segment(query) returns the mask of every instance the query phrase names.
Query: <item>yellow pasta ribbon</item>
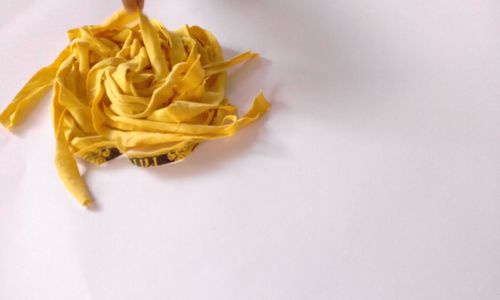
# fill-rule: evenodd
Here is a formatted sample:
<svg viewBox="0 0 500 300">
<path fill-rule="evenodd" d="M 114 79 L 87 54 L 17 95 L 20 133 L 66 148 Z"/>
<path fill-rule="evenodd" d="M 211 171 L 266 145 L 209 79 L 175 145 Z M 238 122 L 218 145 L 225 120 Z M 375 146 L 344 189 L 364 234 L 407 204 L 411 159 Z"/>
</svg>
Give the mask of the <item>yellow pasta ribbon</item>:
<svg viewBox="0 0 500 300">
<path fill-rule="evenodd" d="M 226 61 L 223 56 L 221 47 L 215 37 L 208 31 L 196 26 L 185 26 L 175 31 L 169 31 L 159 22 L 151 21 L 141 12 L 130 14 L 120 10 L 102 25 L 81 27 L 67 32 L 71 43 L 52 64 L 38 71 L 22 89 L 0 116 L 0 122 L 9 130 L 20 123 L 49 89 L 53 89 L 52 108 L 56 141 L 56 165 L 59 175 L 66 187 L 82 205 L 87 206 L 93 203 L 88 188 L 77 167 L 76 157 L 98 165 L 124 154 L 137 166 L 150 167 L 181 160 L 191 153 L 198 144 L 204 141 L 232 136 L 242 127 L 254 121 L 271 106 L 260 92 L 249 111 L 242 117 L 238 117 L 236 107 L 230 104 L 225 95 L 227 69 L 257 56 L 253 53 L 246 52 Z"/>
</svg>

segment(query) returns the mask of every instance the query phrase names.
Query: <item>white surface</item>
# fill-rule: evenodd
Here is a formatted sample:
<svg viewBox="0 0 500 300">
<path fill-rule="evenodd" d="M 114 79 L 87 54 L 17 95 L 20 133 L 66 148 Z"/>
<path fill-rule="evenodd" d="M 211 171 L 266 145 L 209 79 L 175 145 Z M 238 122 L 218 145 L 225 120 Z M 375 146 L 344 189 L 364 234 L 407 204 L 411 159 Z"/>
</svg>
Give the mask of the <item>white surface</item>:
<svg viewBox="0 0 500 300">
<path fill-rule="evenodd" d="M 318 0 L 307 3 L 301 0 L 147 0 L 146 13 L 174 29 L 185 23 L 201 25 L 213 31 L 230 54 L 250 49 L 260 52 L 265 59 L 235 70 L 229 96 L 245 108 L 261 87 L 275 105 L 267 116 L 232 139 L 204 144 L 182 164 L 150 170 L 138 169 L 124 160 L 114 161 L 103 169 L 91 168 L 85 176 L 100 206 L 96 213 L 82 210 L 60 183 L 53 163 L 54 149 L 48 98 L 15 135 L 0 130 L 0 299 L 413 299 L 500 299 L 500 14 L 498 1 Z M 2 109 L 37 69 L 51 62 L 66 43 L 65 30 L 79 25 L 100 23 L 117 9 L 119 0 L 28 1 L 2 0 L 0 15 L 1 64 L 0 103 Z"/>
</svg>

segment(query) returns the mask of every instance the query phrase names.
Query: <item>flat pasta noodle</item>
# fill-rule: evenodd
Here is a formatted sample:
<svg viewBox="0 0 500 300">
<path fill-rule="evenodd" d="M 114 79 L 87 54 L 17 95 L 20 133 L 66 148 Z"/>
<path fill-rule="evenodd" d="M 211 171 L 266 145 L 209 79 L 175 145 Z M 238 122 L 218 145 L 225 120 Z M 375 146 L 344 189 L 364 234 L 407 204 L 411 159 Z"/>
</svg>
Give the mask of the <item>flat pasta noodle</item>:
<svg viewBox="0 0 500 300">
<path fill-rule="evenodd" d="M 246 52 L 226 61 L 223 56 L 221 47 L 215 37 L 208 31 L 196 26 L 185 26 L 175 31 L 169 31 L 159 22 L 150 20 L 140 12 L 130 14 L 120 10 L 102 25 L 88 26 L 68 31 L 70 45 L 64 49 L 53 63 L 37 72 L 21 90 L 0 116 L 0 122 L 10 130 L 22 121 L 51 87 L 53 91 L 52 105 L 56 142 L 56 168 L 65 186 L 82 205 L 89 206 L 94 202 L 79 171 L 75 157 L 99 165 L 123 154 L 129 158 L 133 164 L 142 167 L 156 166 L 184 159 L 203 141 L 233 136 L 241 128 L 259 118 L 271 106 L 262 93 L 257 95 L 250 110 L 241 117 L 237 117 L 237 110 L 225 96 L 227 69 L 256 57 L 256 53 Z"/>
</svg>

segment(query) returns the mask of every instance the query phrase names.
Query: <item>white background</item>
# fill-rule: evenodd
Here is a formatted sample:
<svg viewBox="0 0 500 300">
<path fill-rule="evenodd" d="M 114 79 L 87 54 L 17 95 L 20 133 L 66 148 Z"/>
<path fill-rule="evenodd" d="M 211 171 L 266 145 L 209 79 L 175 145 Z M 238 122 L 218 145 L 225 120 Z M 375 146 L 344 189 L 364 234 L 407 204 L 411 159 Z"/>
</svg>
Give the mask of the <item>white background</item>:
<svg viewBox="0 0 500 300">
<path fill-rule="evenodd" d="M 182 164 L 144 170 L 135 167 L 122 158 L 103 168 L 88 168 L 85 177 L 99 204 L 96 212 L 83 210 L 60 183 L 53 163 L 54 142 L 48 98 L 36 109 L 29 121 L 13 134 L 0 129 L 0 299 L 451 299 L 500 299 L 500 3 L 495 0 L 309 0 L 147 0 L 146 12 L 173 29 L 185 23 L 202 25 L 216 34 L 229 55 L 250 49 L 261 53 L 263 58 L 235 70 L 229 86 L 229 96 L 245 110 L 259 90 L 263 89 L 274 106 L 268 115 L 230 139 L 206 143 Z M 82 25 L 101 23 L 119 7 L 119 0 L 0 0 L 0 105 L 3 109 L 35 71 L 52 61 L 66 44 L 65 30 Z"/>
</svg>

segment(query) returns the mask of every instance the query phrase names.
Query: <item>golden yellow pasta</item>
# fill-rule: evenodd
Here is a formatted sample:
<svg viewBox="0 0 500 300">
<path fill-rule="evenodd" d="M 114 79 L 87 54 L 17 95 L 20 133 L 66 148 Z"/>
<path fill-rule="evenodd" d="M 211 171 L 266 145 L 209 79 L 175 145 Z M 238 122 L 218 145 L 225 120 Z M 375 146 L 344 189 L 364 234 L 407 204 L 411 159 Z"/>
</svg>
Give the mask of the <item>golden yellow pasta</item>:
<svg viewBox="0 0 500 300">
<path fill-rule="evenodd" d="M 232 136 L 243 126 L 254 121 L 271 106 L 261 92 L 255 99 L 252 108 L 239 119 L 236 108 L 225 98 L 226 70 L 258 55 L 247 52 L 225 61 L 219 43 L 211 33 L 197 26 L 185 26 L 175 31 L 169 31 L 161 23 L 150 20 L 140 12 L 129 14 L 121 10 L 103 24 L 96 26 L 88 26 L 68 31 L 70 44 L 51 65 L 40 70 L 25 86 L 0 116 L 0 122 L 9 129 L 20 123 L 23 119 L 49 89 L 53 89 L 52 109 L 56 140 L 56 166 L 63 183 L 79 202 L 85 206 L 93 204 L 88 189 L 78 170 L 75 156 L 98 165 L 125 154 L 135 165 L 142 167 L 156 166 L 184 159 L 202 141 Z"/>
</svg>

